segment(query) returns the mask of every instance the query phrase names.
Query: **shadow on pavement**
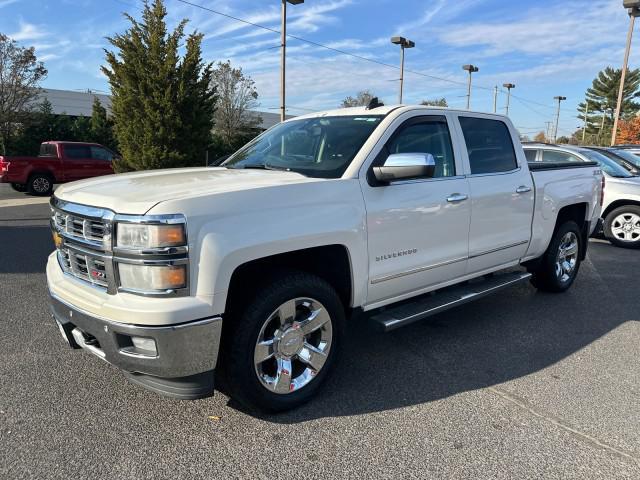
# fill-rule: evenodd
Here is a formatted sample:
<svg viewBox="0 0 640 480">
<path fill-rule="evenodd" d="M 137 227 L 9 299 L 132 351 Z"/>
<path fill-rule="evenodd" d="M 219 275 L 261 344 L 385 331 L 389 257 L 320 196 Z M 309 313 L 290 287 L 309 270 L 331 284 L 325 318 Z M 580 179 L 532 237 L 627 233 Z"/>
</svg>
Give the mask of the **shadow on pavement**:
<svg viewBox="0 0 640 480">
<path fill-rule="evenodd" d="M 463 392 L 492 386 L 538 372 L 571 355 L 630 320 L 636 320 L 637 300 L 629 298 L 625 300 L 611 292 L 591 262 L 584 262 L 578 280 L 571 290 L 563 294 L 548 294 L 539 292 L 526 283 L 496 295 L 440 314 L 422 322 L 387 334 L 377 333 L 363 319 L 350 326 L 350 330 L 340 363 L 320 395 L 302 408 L 278 415 L 261 417 L 266 421 L 289 424 L 325 417 L 360 415 L 435 401 Z M 640 252 L 629 252 L 629 270 L 640 263 Z M 596 248 L 615 248 L 608 245 L 600 245 Z M 614 252 L 619 258 L 621 251 Z"/>
<path fill-rule="evenodd" d="M 19 225 L 0 225 L 0 274 L 7 273 L 44 273 L 47 259 L 49 255 L 54 249 L 50 228 L 44 225 L 29 226 Z"/>
</svg>

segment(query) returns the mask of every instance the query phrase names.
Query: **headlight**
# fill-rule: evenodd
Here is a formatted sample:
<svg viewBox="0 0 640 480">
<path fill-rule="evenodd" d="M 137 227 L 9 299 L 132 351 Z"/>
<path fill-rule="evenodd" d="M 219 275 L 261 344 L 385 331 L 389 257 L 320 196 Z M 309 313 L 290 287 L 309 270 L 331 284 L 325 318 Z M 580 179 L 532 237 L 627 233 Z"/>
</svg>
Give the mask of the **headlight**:
<svg viewBox="0 0 640 480">
<path fill-rule="evenodd" d="M 124 223 L 117 223 L 117 230 L 116 247 L 145 249 L 148 248 L 156 248 L 178 246 L 186 245 L 186 237 L 184 224 L 146 224 Z"/>
<path fill-rule="evenodd" d="M 186 265 L 142 265 L 123 263 L 119 263 L 118 265 L 121 288 L 142 291 L 156 291 L 175 290 L 185 288 L 187 283 L 187 276 Z"/>
</svg>

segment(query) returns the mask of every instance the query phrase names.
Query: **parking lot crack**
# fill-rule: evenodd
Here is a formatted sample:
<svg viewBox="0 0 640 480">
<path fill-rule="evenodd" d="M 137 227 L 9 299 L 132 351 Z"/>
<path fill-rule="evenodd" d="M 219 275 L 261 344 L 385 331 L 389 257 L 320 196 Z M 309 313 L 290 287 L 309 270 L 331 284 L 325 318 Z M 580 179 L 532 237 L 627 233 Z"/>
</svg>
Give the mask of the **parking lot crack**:
<svg viewBox="0 0 640 480">
<path fill-rule="evenodd" d="M 592 446 L 600 448 L 622 459 L 635 465 L 640 465 L 640 458 L 634 454 L 608 444 L 590 435 L 575 428 L 562 419 L 544 412 L 524 399 L 506 391 L 496 387 L 488 387 L 488 390 L 514 405 L 543 420 L 567 432 L 577 439 Z"/>
</svg>

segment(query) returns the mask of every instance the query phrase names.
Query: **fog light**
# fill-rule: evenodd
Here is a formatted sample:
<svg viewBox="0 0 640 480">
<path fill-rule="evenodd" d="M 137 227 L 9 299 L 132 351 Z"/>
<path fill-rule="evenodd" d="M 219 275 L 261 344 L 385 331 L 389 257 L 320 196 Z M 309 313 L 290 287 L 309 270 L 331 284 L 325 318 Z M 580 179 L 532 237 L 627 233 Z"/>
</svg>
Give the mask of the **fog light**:
<svg viewBox="0 0 640 480">
<path fill-rule="evenodd" d="M 131 339 L 133 345 L 138 352 L 142 354 L 149 355 L 157 356 L 157 349 L 155 340 L 152 338 L 132 336 Z"/>
</svg>

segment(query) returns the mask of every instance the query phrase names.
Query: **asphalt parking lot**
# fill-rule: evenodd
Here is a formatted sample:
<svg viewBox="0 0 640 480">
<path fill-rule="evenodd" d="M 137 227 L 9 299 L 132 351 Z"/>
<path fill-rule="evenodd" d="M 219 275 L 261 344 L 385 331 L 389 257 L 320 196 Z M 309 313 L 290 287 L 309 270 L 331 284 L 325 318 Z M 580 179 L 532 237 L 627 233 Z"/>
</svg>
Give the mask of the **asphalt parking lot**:
<svg viewBox="0 0 640 480">
<path fill-rule="evenodd" d="M 525 284 L 391 333 L 379 334 L 360 321 L 350 326 L 350 337 L 340 366 L 316 401 L 290 413 L 259 417 L 243 411 L 220 392 L 213 398 L 189 402 L 166 399 L 131 384 L 114 368 L 83 352 L 67 349 L 48 313 L 44 263 L 52 247 L 48 226 L 48 205 L 0 186 L 0 478 L 139 478 L 581 478 L 640 478 L 640 302 L 638 298 L 639 251 L 621 250 L 599 240 L 590 241 L 590 253 L 573 288 L 563 295 L 543 294 Z"/>
</svg>

